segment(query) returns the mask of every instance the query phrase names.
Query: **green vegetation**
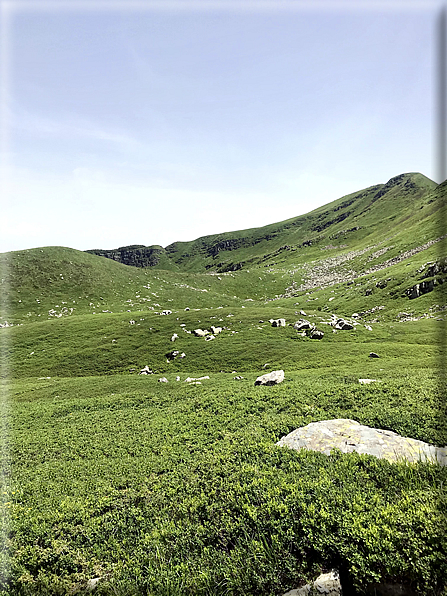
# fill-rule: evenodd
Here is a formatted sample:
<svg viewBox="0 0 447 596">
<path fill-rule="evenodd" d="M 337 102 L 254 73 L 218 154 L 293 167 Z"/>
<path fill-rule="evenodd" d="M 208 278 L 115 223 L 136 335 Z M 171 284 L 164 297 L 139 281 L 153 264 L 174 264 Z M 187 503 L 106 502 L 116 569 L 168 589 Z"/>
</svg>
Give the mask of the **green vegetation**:
<svg viewBox="0 0 447 596">
<path fill-rule="evenodd" d="M 295 451 L 275 445 L 282 436 L 311 422 L 343 417 L 440 446 L 447 446 L 445 355 L 445 252 L 442 227 L 446 184 L 438 186 L 419 174 L 406 174 L 318 209 L 308 215 L 258 229 L 219 235 L 165 248 L 151 247 L 142 257 L 162 256 L 154 267 L 131 267 L 107 258 L 62 247 L 47 247 L 1 255 L 3 298 L 0 321 L 11 325 L 0 329 L 2 383 L 2 540 L 0 596 L 66 595 L 88 593 L 88 580 L 100 578 L 92 593 L 105 596 L 279 596 L 314 579 L 320 573 L 336 567 L 348 574 L 359 595 L 378 582 L 401 582 L 420 596 L 447 596 L 446 467 L 428 463 L 391 463 L 368 455 Z M 254 387 L 256 376 L 277 368 L 285 370 L 285 382 L 273 387 Z M 325 333 L 321 341 L 297 333 L 292 324 L 303 317 Z M 221 326 L 222 330 L 211 342 L 187 332 Z M 329 323 L 331 317 L 342 317 L 356 324 L 352 330 L 335 330 Z M 424 292 L 412 299 L 409 290 L 424 281 Z M 286 318 L 286 327 L 272 327 L 268 319 Z M 187 377 L 210 376 L 196 385 L 184 382 Z M 238 270 L 222 272 L 230 263 L 242 265 Z M 137 374 L 147 364 L 155 375 Z M 213 258 L 208 252 L 218 242 L 222 245 Z M 174 349 L 186 357 L 167 358 Z M 359 378 L 378 380 L 363 386 Z M 124 247 L 123 252 L 145 247 Z"/>
</svg>

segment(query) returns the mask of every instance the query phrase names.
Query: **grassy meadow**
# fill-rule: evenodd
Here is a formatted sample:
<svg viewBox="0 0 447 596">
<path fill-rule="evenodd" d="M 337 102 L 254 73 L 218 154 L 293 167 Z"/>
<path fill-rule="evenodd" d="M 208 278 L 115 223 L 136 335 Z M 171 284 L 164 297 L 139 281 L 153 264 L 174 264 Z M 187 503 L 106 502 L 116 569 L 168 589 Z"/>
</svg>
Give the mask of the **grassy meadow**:
<svg viewBox="0 0 447 596">
<path fill-rule="evenodd" d="M 280 596 L 315 579 L 320 574 L 336 567 L 350 578 L 345 594 L 380 594 L 379 583 L 403 583 L 407 595 L 447 596 L 446 468 L 433 463 L 388 462 L 368 455 L 295 451 L 276 445 L 280 438 L 298 427 L 324 419 L 345 418 L 441 446 L 447 446 L 445 352 L 446 300 L 442 272 L 445 254 L 437 215 L 444 208 L 442 188 L 415 174 L 402 180 L 345 197 L 305 217 L 250 231 L 252 244 L 220 251 L 212 269 L 204 239 L 166 250 L 175 265 L 171 269 L 131 267 L 109 259 L 63 247 L 46 247 L 0 255 L 2 286 L 1 330 L 2 413 L 2 539 L 0 589 L 1 596 L 60 596 L 92 593 L 104 596 Z M 433 290 L 411 300 L 406 290 L 429 277 L 429 264 L 437 262 L 440 268 Z M 283 368 L 286 380 L 278 386 L 253 386 L 259 374 Z M 325 333 L 321 340 L 313 340 L 292 328 L 303 317 Z M 329 323 L 333 315 L 356 323 L 353 330 L 335 330 Z M 212 325 L 223 329 L 211 342 L 194 335 L 194 329 L 211 329 Z M 252 261 L 233 271 L 218 271 L 224 261 Z M 269 319 L 286 318 L 286 327 L 272 327 Z M 184 381 L 187 377 L 207 377 L 195 385 Z M 316 242 L 297 249 L 313 232 Z M 334 219 L 348 207 L 353 212 L 340 221 Z M 146 365 L 155 372 L 151 376 L 137 374 Z M 227 240 L 249 237 L 241 232 L 227 235 Z M 408 216 L 408 228 L 392 226 Z M 186 355 L 170 360 L 173 349 Z M 329 235 L 339 246 L 327 247 Z M 375 383 L 359 384 L 366 377 Z"/>
</svg>

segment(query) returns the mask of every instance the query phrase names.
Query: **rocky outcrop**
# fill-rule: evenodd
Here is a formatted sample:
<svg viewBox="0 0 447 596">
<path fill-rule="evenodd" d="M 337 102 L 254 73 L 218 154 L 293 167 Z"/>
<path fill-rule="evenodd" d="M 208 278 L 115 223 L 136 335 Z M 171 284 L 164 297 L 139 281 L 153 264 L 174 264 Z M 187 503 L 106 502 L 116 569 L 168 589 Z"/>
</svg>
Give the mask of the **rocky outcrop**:
<svg viewBox="0 0 447 596">
<path fill-rule="evenodd" d="M 440 277 L 425 280 L 407 289 L 405 292 L 409 299 L 414 299 L 432 291 L 436 286 L 444 283 L 445 279 Z"/>
<path fill-rule="evenodd" d="M 334 447 L 345 453 L 356 452 L 362 454 L 367 454 L 393 462 L 404 460 L 411 462 L 426 461 L 436 462 L 442 465 L 447 465 L 447 447 L 442 448 L 430 445 L 422 441 L 401 436 L 392 431 L 377 429 L 362 425 L 352 419 L 335 419 L 311 423 L 306 426 L 296 429 L 280 440 L 277 445 L 287 447 L 298 450 L 303 448 L 324 453 L 328 456 Z"/>
<path fill-rule="evenodd" d="M 165 253 L 165 249 L 161 247 L 157 247 L 153 246 L 147 247 L 143 245 L 132 245 L 110 250 L 94 249 L 85 251 L 87 253 L 111 259 L 126 265 L 137 267 L 152 267 L 158 265 L 160 261 L 160 256 Z"/>
<path fill-rule="evenodd" d="M 278 384 L 284 381 L 284 370 L 278 370 L 258 377 L 255 381 L 255 386 L 262 385 L 267 385 L 269 386 Z"/>
</svg>

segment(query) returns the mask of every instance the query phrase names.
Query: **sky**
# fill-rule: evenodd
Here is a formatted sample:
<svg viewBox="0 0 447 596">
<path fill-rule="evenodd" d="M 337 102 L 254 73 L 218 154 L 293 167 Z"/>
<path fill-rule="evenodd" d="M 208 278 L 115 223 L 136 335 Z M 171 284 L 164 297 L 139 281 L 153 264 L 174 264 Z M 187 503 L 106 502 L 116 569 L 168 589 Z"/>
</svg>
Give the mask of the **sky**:
<svg viewBox="0 0 447 596">
<path fill-rule="evenodd" d="M 1 93 L 2 205 L 0 213 L 0 252 L 56 245 L 79 249 L 110 249 L 132 244 L 165 246 L 211 234 L 262 226 L 306 213 L 344 195 L 388 180 L 404 172 L 420 172 L 437 182 L 436 149 L 436 27 L 440 3 L 432 2 L 357 3 L 251 2 L 245 0 L 154 2 L 27 2 L 2 0 L 2 86 Z"/>
</svg>

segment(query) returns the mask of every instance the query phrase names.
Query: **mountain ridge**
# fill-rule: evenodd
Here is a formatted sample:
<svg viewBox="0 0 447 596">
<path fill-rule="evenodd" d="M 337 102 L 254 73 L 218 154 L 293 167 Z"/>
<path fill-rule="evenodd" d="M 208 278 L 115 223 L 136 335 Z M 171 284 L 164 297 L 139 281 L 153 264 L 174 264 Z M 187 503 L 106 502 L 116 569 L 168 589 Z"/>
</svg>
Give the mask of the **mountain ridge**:
<svg viewBox="0 0 447 596">
<path fill-rule="evenodd" d="M 393 177 L 387 183 L 375 185 L 343 196 L 329 203 L 304 214 L 264 226 L 202 236 L 192 241 L 173 242 L 165 247 L 155 245 L 144 247 L 143 245 L 123 247 L 111 250 L 92 249 L 85 252 L 113 259 L 125 264 L 144 267 L 148 266 L 163 269 L 198 271 L 214 270 L 218 272 L 234 271 L 251 262 L 259 262 L 262 257 L 288 244 L 293 244 L 300 248 L 316 244 L 335 233 L 341 234 L 354 232 L 384 220 L 390 213 L 390 204 L 392 200 L 394 212 L 399 210 L 408 211 L 408 199 L 419 203 L 423 197 L 428 197 L 439 185 L 420 173 L 410 172 Z M 346 229 L 341 224 L 350 222 Z"/>
</svg>

